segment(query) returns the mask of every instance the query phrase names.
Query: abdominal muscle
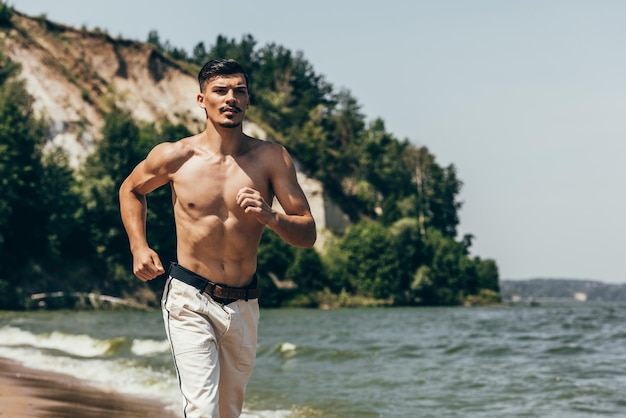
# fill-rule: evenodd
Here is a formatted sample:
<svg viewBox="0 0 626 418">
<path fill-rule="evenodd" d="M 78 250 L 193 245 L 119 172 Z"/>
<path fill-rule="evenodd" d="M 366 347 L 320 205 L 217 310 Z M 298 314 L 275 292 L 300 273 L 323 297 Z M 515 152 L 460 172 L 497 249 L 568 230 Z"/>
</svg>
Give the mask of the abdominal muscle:
<svg viewBox="0 0 626 418">
<path fill-rule="evenodd" d="M 177 260 L 180 265 L 215 283 L 238 287 L 243 287 L 250 283 L 256 271 L 258 246 L 264 226 L 252 215 L 246 214 L 236 201 L 237 192 L 244 186 L 252 187 L 260 191 L 267 201 L 271 201 L 266 171 L 263 167 L 246 156 L 217 158 L 210 153 L 195 152 L 171 177 L 172 197 L 176 227 L 177 249 Z"/>
<path fill-rule="evenodd" d="M 205 216 L 192 222 L 184 220 L 185 216 L 176 216 L 177 240 L 177 258 L 180 265 L 215 283 L 238 287 L 246 286 L 251 282 L 257 267 L 257 251 L 262 232 L 264 227 L 254 219 L 248 220 L 239 219 L 230 213 L 228 218 L 224 220 L 214 215 Z"/>
</svg>

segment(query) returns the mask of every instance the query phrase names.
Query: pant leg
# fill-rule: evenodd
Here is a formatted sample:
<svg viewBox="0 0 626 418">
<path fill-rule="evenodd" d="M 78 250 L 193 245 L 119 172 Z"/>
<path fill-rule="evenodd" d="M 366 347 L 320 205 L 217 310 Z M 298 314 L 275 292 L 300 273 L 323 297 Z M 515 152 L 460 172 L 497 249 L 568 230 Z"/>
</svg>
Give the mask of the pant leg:
<svg viewBox="0 0 626 418">
<path fill-rule="evenodd" d="M 246 301 L 241 300 L 224 306 L 224 310 L 230 314 L 231 320 L 231 325 L 228 331 L 219 339 L 219 361 L 221 370 L 219 383 L 220 399 L 220 418 L 235 418 L 240 416 L 242 409 L 246 387 L 252 372 L 255 361 L 257 344 L 257 330 L 259 319 L 259 310 L 258 299 Z"/>
<path fill-rule="evenodd" d="M 188 285 L 170 278 L 167 282 L 163 297 L 163 313 L 166 330 L 170 343 L 184 403 L 185 418 L 204 417 L 236 418 L 241 414 L 246 386 L 251 374 L 256 354 L 257 332 L 259 317 L 258 300 L 238 301 L 225 306 L 216 302 L 207 295 Z"/>
<path fill-rule="evenodd" d="M 191 286 L 170 278 L 167 282 L 163 297 L 162 309 L 166 331 L 170 344 L 183 401 L 184 418 L 209 418 L 219 417 L 219 384 L 220 367 L 218 355 L 218 339 L 228 328 L 229 314 L 207 303 L 206 296 Z"/>
</svg>

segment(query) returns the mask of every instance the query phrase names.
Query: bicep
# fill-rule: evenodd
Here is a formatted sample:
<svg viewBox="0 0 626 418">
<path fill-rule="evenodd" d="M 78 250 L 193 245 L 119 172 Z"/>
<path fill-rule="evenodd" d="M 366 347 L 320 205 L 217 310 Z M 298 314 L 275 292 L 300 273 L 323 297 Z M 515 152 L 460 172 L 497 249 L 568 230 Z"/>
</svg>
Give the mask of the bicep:
<svg viewBox="0 0 626 418">
<path fill-rule="evenodd" d="M 169 176 L 150 170 L 145 160 L 137 165 L 126 180 L 127 186 L 131 191 L 139 195 L 145 195 L 169 182 Z"/>
<path fill-rule="evenodd" d="M 163 158 L 163 153 L 161 148 L 157 147 L 148 154 L 148 157 L 137 165 L 125 181 L 125 185 L 129 190 L 139 195 L 145 195 L 169 182 L 169 174 L 166 168 L 167 165 Z"/>
</svg>

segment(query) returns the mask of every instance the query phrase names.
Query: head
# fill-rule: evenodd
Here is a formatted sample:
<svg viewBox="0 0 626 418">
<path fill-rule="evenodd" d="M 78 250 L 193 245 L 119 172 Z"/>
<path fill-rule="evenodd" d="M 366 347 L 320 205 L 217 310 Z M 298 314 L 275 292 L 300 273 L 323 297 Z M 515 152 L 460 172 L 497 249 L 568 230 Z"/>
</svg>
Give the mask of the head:
<svg viewBox="0 0 626 418">
<path fill-rule="evenodd" d="M 234 59 L 219 59 L 210 61 L 204 65 L 198 76 L 200 91 L 197 97 L 198 105 L 204 109 L 208 120 L 225 128 L 235 128 L 241 126 L 247 109 L 249 105 L 248 78 L 244 70 Z"/>
<path fill-rule="evenodd" d="M 231 75 L 236 74 L 243 74 L 247 88 L 249 88 L 249 82 L 248 75 L 240 64 L 233 59 L 216 59 L 208 62 L 203 66 L 198 75 L 198 77 L 200 92 L 203 92 L 206 83 L 210 81 L 214 77 Z"/>
</svg>

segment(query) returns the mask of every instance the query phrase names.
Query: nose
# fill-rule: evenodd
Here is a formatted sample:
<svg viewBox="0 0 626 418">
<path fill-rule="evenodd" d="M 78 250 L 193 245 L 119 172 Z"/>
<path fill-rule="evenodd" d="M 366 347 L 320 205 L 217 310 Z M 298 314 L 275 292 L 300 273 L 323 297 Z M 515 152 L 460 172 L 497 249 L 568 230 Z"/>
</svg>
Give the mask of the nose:
<svg viewBox="0 0 626 418">
<path fill-rule="evenodd" d="M 226 94 L 225 100 L 229 103 L 232 103 L 236 101 L 235 96 L 234 90 L 232 89 L 230 89 Z"/>
</svg>

